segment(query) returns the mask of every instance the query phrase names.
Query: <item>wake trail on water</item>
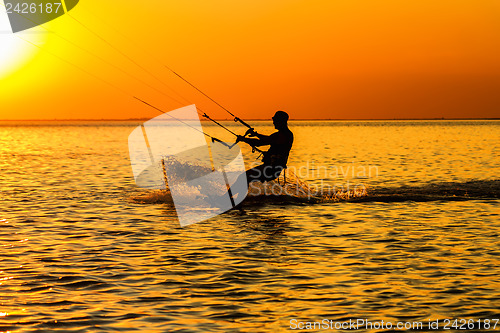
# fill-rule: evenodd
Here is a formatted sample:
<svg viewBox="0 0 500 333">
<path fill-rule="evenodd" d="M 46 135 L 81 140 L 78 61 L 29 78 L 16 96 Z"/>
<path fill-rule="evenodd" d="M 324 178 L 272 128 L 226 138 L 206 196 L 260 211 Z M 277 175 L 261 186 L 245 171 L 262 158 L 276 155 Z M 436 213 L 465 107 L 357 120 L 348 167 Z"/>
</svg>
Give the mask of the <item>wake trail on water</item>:
<svg viewBox="0 0 500 333">
<path fill-rule="evenodd" d="M 305 203 L 313 204 L 343 202 L 393 202 L 414 201 L 418 202 L 435 201 L 459 201 L 463 200 L 500 199 L 500 180 L 472 180 L 464 182 L 447 182 L 431 183 L 418 186 L 385 187 L 381 186 L 366 187 L 365 185 L 329 186 L 315 186 L 297 176 L 291 169 L 286 169 L 277 179 L 269 182 L 253 182 L 249 184 L 247 195 L 242 204 L 248 206 L 270 203 L 294 204 Z M 225 184 L 210 184 L 210 192 L 199 187 L 187 186 L 186 180 L 193 179 L 201 175 L 212 172 L 212 168 L 189 161 L 180 161 L 169 157 L 164 163 L 163 172 L 164 182 L 168 184 L 167 178 L 176 187 L 176 193 L 182 193 L 186 200 L 197 198 L 205 198 L 211 195 L 223 195 L 227 190 Z M 170 187 L 167 185 L 165 189 L 159 190 L 145 190 L 131 196 L 130 200 L 135 203 L 152 204 L 164 203 L 173 204 Z"/>
<path fill-rule="evenodd" d="M 367 190 L 365 186 L 357 187 L 344 187 L 326 188 L 314 186 L 299 177 L 290 169 L 285 169 L 276 180 L 265 182 L 253 182 L 249 184 L 247 195 L 243 203 L 290 202 L 300 202 L 309 203 L 332 202 L 344 201 L 363 197 L 367 195 Z M 211 173 L 212 168 L 198 164 L 192 161 L 180 161 L 174 158 L 168 158 L 164 160 L 163 175 L 165 184 L 176 184 L 174 185 L 167 185 L 165 189 L 157 190 L 146 190 L 141 193 L 134 195 L 130 198 L 133 202 L 142 203 L 173 203 L 170 186 L 176 186 L 176 193 L 181 192 L 187 199 L 192 198 L 203 198 L 212 195 L 220 196 L 227 192 L 227 187 L 223 184 L 218 183 L 210 184 L 210 192 L 198 187 L 192 186 L 188 186 L 186 182 L 199 176 Z"/>
<path fill-rule="evenodd" d="M 471 180 L 463 182 L 441 182 L 431 183 L 419 186 L 383 187 L 373 188 L 366 197 L 357 199 L 358 202 L 391 202 L 414 201 L 418 202 L 437 201 L 455 201 L 478 200 L 496 200 L 500 199 L 500 179 L 495 179 L 491 180 Z"/>
</svg>

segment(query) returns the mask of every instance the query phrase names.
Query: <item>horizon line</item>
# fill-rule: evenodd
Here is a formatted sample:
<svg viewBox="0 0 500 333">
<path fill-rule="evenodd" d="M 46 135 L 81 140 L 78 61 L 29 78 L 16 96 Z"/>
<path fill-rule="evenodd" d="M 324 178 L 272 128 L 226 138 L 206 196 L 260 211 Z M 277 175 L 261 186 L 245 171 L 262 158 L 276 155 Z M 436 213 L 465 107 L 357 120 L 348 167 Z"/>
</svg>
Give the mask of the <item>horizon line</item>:
<svg viewBox="0 0 500 333">
<path fill-rule="evenodd" d="M 453 118 L 437 117 L 435 118 L 361 118 L 357 119 L 353 118 L 329 118 L 291 119 L 288 121 L 383 121 L 395 121 L 418 120 L 500 120 L 500 117 L 495 117 L 487 118 L 489 117 L 479 118 Z M 41 122 L 56 121 L 125 121 L 147 121 L 152 119 L 150 118 L 108 118 L 110 119 L 103 118 L 99 119 L 91 118 L 86 119 L 84 118 L 74 118 L 58 119 L 0 119 L 0 121 L 37 121 Z M 271 121 L 271 119 L 263 118 L 256 118 L 254 119 L 248 118 L 244 120 L 253 121 Z M 217 121 L 233 121 L 233 119 L 224 118 L 222 119 L 214 119 Z M 209 121 L 204 119 L 200 119 L 200 121 Z"/>
</svg>

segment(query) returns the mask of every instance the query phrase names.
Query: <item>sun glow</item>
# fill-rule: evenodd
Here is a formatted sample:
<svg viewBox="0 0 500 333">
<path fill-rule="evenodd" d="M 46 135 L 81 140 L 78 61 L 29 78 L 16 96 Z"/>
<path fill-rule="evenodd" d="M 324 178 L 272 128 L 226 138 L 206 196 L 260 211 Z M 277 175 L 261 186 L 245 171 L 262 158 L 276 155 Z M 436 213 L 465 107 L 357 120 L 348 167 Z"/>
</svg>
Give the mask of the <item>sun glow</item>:
<svg viewBox="0 0 500 333">
<path fill-rule="evenodd" d="M 12 73 L 29 60 L 37 51 L 36 47 L 30 45 L 27 41 L 37 44 L 41 41 L 41 35 L 35 31 L 33 32 L 28 31 L 28 32 L 22 34 L 16 35 L 12 32 L 9 20 L 4 6 L 2 1 L 0 8 L 0 79 L 5 77 Z"/>
</svg>

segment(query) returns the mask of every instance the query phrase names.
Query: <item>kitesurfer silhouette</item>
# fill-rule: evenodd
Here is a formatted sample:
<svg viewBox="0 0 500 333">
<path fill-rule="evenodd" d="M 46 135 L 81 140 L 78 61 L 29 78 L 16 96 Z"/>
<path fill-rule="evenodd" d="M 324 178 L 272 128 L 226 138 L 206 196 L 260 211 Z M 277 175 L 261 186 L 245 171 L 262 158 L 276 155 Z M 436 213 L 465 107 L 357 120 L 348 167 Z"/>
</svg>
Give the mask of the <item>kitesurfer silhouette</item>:
<svg viewBox="0 0 500 333">
<path fill-rule="evenodd" d="M 294 139 L 293 134 L 288 127 L 288 123 L 289 115 L 283 111 L 277 111 L 272 118 L 274 126 L 278 131 L 270 135 L 263 135 L 256 132 L 252 129 L 247 132 L 249 136 L 257 138 L 248 138 L 244 136 L 237 136 L 236 142 L 244 142 L 253 147 L 270 145 L 269 151 L 263 153 L 262 164 L 247 171 L 239 176 L 232 186 L 230 191 L 221 196 L 208 195 L 204 200 L 214 207 L 222 207 L 226 202 L 228 195 L 233 203 L 237 200 L 240 204 L 246 194 L 250 183 L 258 181 L 259 182 L 271 181 L 277 179 L 286 168 L 289 155 Z"/>
<path fill-rule="evenodd" d="M 268 136 L 257 133 L 251 130 L 249 135 L 256 138 L 248 138 L 241 136 L 237 136 L 237 142 L 244 142 L 254 147 L 270 145 L 269 151 L 263 153 L 262 164 L 246 171 L 247 182 L 260 181 L 260 182 L 271 181 L 279 177 L 281 173 L 287 166 L 288 157 L 293 143 L 294 138 L 293 134 L 288 127 L 288 123 L 289 115 L 283 111 L 277 111 L 272 118 L 274 126 L 278 131 Z"/>
</svg>

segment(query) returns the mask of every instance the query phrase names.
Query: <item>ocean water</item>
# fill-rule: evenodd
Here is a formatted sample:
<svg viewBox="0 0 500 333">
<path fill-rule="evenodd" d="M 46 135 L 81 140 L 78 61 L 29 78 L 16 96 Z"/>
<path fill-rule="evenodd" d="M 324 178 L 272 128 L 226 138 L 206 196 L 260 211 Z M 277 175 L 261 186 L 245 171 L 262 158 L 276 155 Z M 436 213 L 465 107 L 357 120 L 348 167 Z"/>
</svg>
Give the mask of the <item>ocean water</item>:
<svg viewBox="0 0 500 333">
<path fill-rule="evenodd" d="M 380 322 L 405 323 L 436 321 L 453 329 L 453 320 L 468 320 L 469 329 L 480 330 L 489 320 L 489 331 L 500 317 L 500 204 L 500 121 L 414 121 L 319 122 L 293 121 L 290 126 L 296 137 L 289 164 L 297 176 L 317 188 L 365 186 L 368 196 L 354 200 L 314 204 L 262 201 L 185 228 L 179 226 L 173 206 L 165 203 L 140 203 L 133 198 L 146 192 L 135 185 L 128 155 L 127 138 L 138 122 L 0 122 L 0 331 L 51 332 L 139 331 L 144 332 L 285 332 L 311 321 L 331 320 L 330 324 L 362 319 L 376 324 L 361 331 L 396 331 L 375 325 Z M 223 139 L 232 139 L 218 128 L 204 122 L 205 130 Z M 248 168 L 257 163 L 255 154 L 242 145 Z M 253 122 L 261 133 L 272 133 L 272 125 L 267 122 Z M 233 130 L 244 132 L 234 122 L 227 123 Z"/>
</svg>

